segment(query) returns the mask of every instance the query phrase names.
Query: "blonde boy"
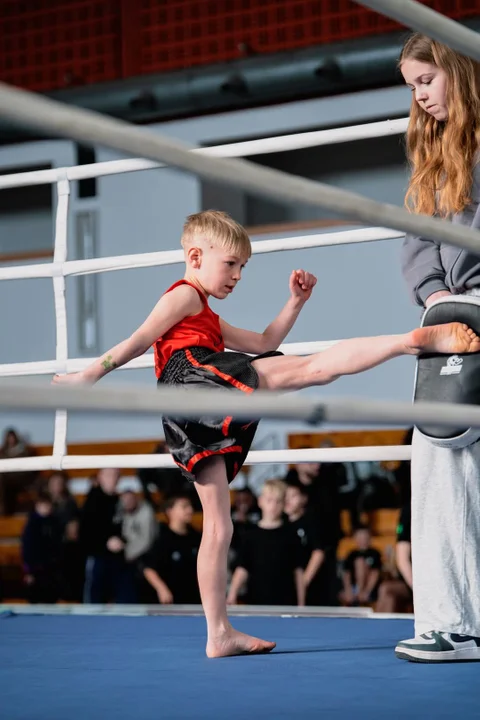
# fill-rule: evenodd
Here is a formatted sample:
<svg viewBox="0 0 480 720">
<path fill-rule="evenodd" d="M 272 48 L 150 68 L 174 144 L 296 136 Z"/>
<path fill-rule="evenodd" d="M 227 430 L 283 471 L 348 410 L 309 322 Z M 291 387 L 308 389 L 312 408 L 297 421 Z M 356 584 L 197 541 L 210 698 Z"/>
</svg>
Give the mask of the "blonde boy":
<svg viewBox="0 0 480 720">
<path fill-rule="evenodd" d="M 116 368 L 143 354 L 153 345 L 155 352 L 155 369 L 159 383 L 230 389 L 250 393 L 256 389 L 291 390 L 329 383 L 344 374 L 358 373 L 396 356 L 428 350 L 449 353 L 480 351 L 480 341 L 471 330 L 457 323 L 419 329 L 404 335 L 346 340 L 322 353 L 306 357 L 284 357 L 276 351 L 293 326 L 302 308 L 311 295 L 317 278 L 302 270 L 293 270 L 289 282 L 290 296 L 278 316 L 260 333 L 233 327 L 213 312 L 207 303 L 210 296 L 223 300 L 233 292 L 251 255 L 250 241 L 245 230 L 223 212 L 205 211 L 187 217 L 182 238 L 186 267 L 185 276 L 166 291 L 145 321 L 135 332 L 79 373 L 55 377 L 53 382 L 92 384 Z M 208 634 L 206 652 L 211 657 L 270 651 L 276 645 L 235 631 L 228 620 L 226 603 L 227 555 L 232 533 L 228 484 L 240 469 L 254 437 L 256 423 L 239 423 L 229 417 L 211 419 L 207 416 L 193 422 L 175 418 L 164 418 L 165 437 L 171 453 L 182 471 L 195 483 L 203 508 L 203 535 L 198 557 L 198 577 Z M 226 348 L 237 352 L 225 353 Z"/>
<path fill-rule="evenodd" d="M 287 485 L 282 480 L 268 480 L 263 486 L 258 502 L 262 514 L 261 521 L 245 536 L 243 545 L 240 551 L 236 570 L 233 575 L 227 600 L 227 604 L 236 604 L 239 592 L 244 585 L 248 583 L 248 602 L 254 605 L 305 605 L 305 589 L 304 585 L 300 542 L 294 530 L 283 518 Z"/>
</svg>

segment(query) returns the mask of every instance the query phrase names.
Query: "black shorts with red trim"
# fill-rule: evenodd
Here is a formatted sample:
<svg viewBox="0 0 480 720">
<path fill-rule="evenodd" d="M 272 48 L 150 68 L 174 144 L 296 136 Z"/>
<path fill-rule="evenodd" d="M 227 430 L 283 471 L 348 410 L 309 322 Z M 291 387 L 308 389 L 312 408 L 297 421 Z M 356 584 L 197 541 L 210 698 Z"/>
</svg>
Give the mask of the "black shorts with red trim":
<svg viewBox="0 0 480 720">
<path fill-rule="evenodd" d="M 211 417 L 207 415 L 195 420 L 189 420 L 173 417 L 162 417 L 166 443 L 175 461 L 185 476 L 193 482 L 203 463 L 214 455 L 224 456 L 228 482 L 232 481 L 240 470 L 250 449 L 259 421 L 236 421 L 230 417 Z M 157 384 L 163 384 L 196 387 L 226 388 L 250 393 L 258 388 L 259 380 L 252 361 L 261 358 L 283 355 L 279 352 L 270 352 L 254 357 L 239 352 L 215 352 L 205 347 L 192 347 L 175 352 L 166 365 Z"/>
</svg>

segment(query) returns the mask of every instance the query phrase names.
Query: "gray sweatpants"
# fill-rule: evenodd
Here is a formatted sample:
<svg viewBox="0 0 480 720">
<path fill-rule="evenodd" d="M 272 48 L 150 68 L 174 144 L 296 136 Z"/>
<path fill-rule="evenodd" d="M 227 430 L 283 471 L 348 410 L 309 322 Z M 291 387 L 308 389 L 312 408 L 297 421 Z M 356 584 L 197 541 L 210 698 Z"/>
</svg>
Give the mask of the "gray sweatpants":
<svg viewBox="0 0 480 720">
<path fill-rule="evenodd" d="M 480 637 L 480 441 L 463 449 L 453 450 L 434 446 L 415 430 L 412 443 L 412 557 L 415 630 L 416 635 L 432 630 L 465 634 Z"/>
</svg>

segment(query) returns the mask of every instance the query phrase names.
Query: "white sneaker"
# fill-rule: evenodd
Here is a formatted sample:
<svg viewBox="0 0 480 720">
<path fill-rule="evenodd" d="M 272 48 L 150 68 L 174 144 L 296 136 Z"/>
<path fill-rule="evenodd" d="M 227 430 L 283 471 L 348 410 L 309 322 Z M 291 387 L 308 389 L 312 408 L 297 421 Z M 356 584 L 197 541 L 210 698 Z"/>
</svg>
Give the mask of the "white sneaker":
<svg viewBox="0 0 480 720">
<path fill-rule="evenodd" d="M 480 661 L 480 638 L 471 636 L 444 632 L 431 631 L 410 639 L 399 642 L 395 649 L 396 658 L 404 659 L 415 662 L 433 663 L 438 662 Z"/>
</svg>

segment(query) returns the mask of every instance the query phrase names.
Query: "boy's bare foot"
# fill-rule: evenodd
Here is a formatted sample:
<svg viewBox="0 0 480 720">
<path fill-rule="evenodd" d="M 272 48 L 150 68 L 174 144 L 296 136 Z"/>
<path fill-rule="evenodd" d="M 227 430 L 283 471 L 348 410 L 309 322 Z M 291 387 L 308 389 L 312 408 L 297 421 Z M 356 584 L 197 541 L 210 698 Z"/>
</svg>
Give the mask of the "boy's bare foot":
<svg viewBox="0 0 480 720">
<path fill-rule="evenodd" d="M 419 328 L 409 333 L 407 344 L 414 352 L 435 352 L 448 354 L 453 353 L 467 353 L 480 352 L 480 338 L 465 324 L 455 322 L 445 324 Z"/>
<path fill-rule="evenodd" d="M 248 654 L 259 654 L 269 652 L 275 648 L 276 643 L 262 640 L 237 631 L 230 627 L 225 633 L 207 642 L 206 653 L 209 658 L 216 658 Z"/>
</svg>

